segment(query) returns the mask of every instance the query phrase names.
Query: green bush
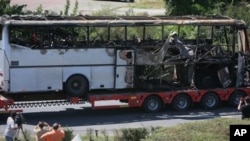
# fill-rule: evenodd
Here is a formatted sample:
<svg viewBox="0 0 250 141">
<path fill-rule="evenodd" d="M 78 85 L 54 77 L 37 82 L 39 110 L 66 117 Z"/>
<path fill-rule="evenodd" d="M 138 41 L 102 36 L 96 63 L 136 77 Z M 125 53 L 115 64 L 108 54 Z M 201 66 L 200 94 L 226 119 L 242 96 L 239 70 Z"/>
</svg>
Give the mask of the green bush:
<svg viewBox="0 0 250 141">
<path fill-rule="evenodd" d="M 65 138 L 64 136 L 63 141 L 71 141 L 74 137 L 73 130 L 68 128 L 65 128 L 64 132 L 65 130 Z"/>
<path fill-rule="evenodd" d="M 147 129 L 145 128 L 129 128 L 127 129 L 121 129 L 121 138 L 119 138 L 123 141 L 140 141 L 140 140 L 145 138 L 149 133 Z"/>
</svg>

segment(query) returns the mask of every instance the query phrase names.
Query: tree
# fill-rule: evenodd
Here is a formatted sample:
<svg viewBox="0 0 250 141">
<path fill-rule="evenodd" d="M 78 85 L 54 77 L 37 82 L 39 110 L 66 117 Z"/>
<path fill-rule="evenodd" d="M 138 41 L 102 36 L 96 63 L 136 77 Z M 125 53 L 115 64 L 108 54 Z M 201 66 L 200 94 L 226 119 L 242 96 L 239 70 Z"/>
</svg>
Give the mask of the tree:
<svg viewBox="0 0 250 141">
<path fill-rule="evenodd" d="M 246 2 L 242 2 L 236 5 L 230 5 L 228 6 L 226 11 L 223 12 L 223 14 L 233 18 L 241 19 L 245 21 L 249 27 L 250 25 L 250 15 L 249 17 L 250 9 L 250 4 Z"/>
<path fill-rule="evenodd" d="M 215 12 L 224 11 L 227 5 L 236 5 L 240 3 L 241 1 L 245 1 L 243 0 L 165 0 L 166 3 L 166 7 L 167 15 L 199 15 L 218 14 L 213 12 Z M 219 7 L 220 9 L 220 11 L 218 11 L 218 10 Z M 217 10 L 215 10 L 213 9 L 217 9 Z"/>
<path fill-rule="evenodd" d="M 250 5 L 248 1 L 249 0 L 165 0 L 166 4 L 166 9 L 167 13 L 165 14 L 174 16 L 181 15 L 223 15 L 244 20 L 250 27 L 250 15 L 249 17 L 250 9 Z"/>
<path fill-rule="evenodd" d="M 23 14 L 23 8 L 24 8 L 28 5 L 12 5 L 11 7 L 10 3 L 10 0 L 0 0 L 0 15 L 6 15 L 19 14 Z"/>
</svg>

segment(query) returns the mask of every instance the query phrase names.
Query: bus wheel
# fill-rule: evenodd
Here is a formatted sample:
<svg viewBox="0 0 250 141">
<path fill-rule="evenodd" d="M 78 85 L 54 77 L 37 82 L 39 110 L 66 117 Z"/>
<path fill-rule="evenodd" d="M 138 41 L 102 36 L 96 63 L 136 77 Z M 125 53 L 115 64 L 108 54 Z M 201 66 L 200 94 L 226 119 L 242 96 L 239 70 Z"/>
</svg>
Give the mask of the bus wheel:
<svg viewBox="0 0 250 141">
<path fill-rule="evenodd" d="M 237 90 L 233 92 L 230 96 L 229 100 L 229 104 L 233 107 L 237 107 L 239 103 L 241 97 L 245 97 L 246 95 L 246 93 L 240 90 Z"/>
<path fill-rule="evenodd" d="M 203 97 L 201 101 L 201 104 L 204 109 L 208 110 L 217 108 L 217 105 L 218 107 L 220 101 L 216 93 L 212 92 L 207 92 Z"/>
<path fill-rule="evenodd" d="M 172 104 L 171 104 L 174 109 L 178 111 L 186 111 L 190 108 L 191 102 L 190 98 L 186 95 L 184 94 L 180 94 L 176 96 L 173 101 Z"/>
<path fill-rule="evenodd" d="M 160 98 L 156 96 L 150 96 L 146 98 L 143 104 L 143 107 L 146 112 L 150 113 L 154 113 L 159 112 L 162 108 L 162 102 Z"/>
<path fill-rule="evenodd" d="M 70 77 L 66 82 L 65 88 L 67 95 L 71 96 L 80 97 L 85 96 L 86 92 L 87 94 L 88 88 L 88 84 L 87 80 L 84 76 L 78 75 L 74 75 Z"/>
</svg>

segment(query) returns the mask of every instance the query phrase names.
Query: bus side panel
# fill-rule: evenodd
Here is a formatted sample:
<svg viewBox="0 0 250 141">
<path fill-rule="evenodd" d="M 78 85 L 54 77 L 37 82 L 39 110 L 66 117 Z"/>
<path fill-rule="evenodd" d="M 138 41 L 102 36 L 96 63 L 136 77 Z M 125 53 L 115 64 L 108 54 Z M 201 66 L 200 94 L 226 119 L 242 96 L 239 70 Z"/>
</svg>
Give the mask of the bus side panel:
<svg viewBox="0 0 250 141">
<path fill-rule="evenodd" d="M 91 68 L 91 80 L 90 85 L 91 83 L 91 89 L 101 89 L 105 88 L 109 89 L 112 88 L 113 90 L 114 86 L 114 66 L 94 66 L 92 67 Z"/>
<path fill-rule="evenodd" d="M 114 56 L 113 52 L 110 53 L 108 49 L 102 48 L 90 48 L 86 49 L 74 49 L 62 50 L 63 61 L 61 63 L 64 65 L 72 65 L 70 66 L 77 65 L 83 65 L 87 66 L 100 65 L 106 65 L 113 66 L 114 64 Z M 112 48 L 111 52 L 113 50 Z"/>
<path fill-rule="evenodd" d="M 11 92 L 24 92 L 41 91 L 60 90 L 62 89 L 62 69 L 60 68 L 20 68 L 16 69 L 11 69 L 10 74 L 11 72 L 11 79 L 10 77 L 11 87 Z"/>
<path fill-rule="evenodd" d="M 37 83 L 36 76 L 36 68 L 18 68 L 16 69 L 10 69 L 10 91 L 11 93 L 16 92 L 36 91 L 37 90 L 36 83 Z"/>
<path fill-rule="evenodd" d="M 51 67 L 47 68 L 37 68 L 36 71 L 37 86 L 37 90 L 62 90 L 63 86 L 62 79 L 62 68 L 60 67 Z"/>
</svg>

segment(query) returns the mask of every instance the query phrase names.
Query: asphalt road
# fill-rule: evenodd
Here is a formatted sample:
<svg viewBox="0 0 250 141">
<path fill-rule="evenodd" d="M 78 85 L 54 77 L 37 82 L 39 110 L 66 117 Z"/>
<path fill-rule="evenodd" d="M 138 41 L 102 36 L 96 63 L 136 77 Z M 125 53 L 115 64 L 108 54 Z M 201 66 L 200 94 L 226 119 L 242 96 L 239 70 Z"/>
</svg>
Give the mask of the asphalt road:
<svg viewBox="0 0 250 141">
<path fill-rule="evenodd" d="M 31 132 L 38 121 L 45 121 L 52 125 L 55 121 L 59 123 L 64 127 L 68 127 L 73 130 L 77 134 L 81 134 L 85 133 L 90 129 L 97 130 L 101 130 L 105 129 L 109 134 L 113 134 L 115 129 L 128 128 L 151 127 L 158 127 L 156 126 L 167 127 L 174 126 L 179 124 L 189 122 L 200 121 L 209 119 L 222 117 L 227 118 L 240 118 L 240 113 L 234 108 L 226 107 L 222 107 L 215 110 L 205 111 L 203 109 L 197 108 L 191 110 L 186 112 L 177 112 L 169 108 L 165 109 L 159 113 L 145 113 L 141 109 L 135 108 L 112 109 L 104 110 L 94 110 L 90 109 L 88 104 L 82 104 L 78 105 L 71 105 L 55 106 L 36 108 L 24 108 L 24 115 L 27 121 L 23 126 L 23 128 Z M 4 116 L 0 116 L 0 135 L 4 131 L 7 114 L 2 115 Z"/>
<path fill-rule="evenodd" d="M 165 11 L 164 9 L 130 9 L 132 8 L 128 5 L 132 4 L 130 2 L 126 2 L 111 0 L 78 0 L 78 13 L 84 15 L 91 15 L 99 11 L 104 11 L 108 9 L 120 15 L 125 15 L 128 13 L 138 14 L 155 15 L 164 15 Z M 37 8 L 41 5 L 43 9 L 44 10 L 53 11 L 59 13 L 64 11 L 66 3 L 66 0 L 11 0 L 11 4 L 13 5 L 18 4 L 16 5 L 21 5 L 25 4 L 27 5 L 25 9 L 26 10 L 36 11 Z M 70 0 L 70 4 L 69 13 L 72 13 L 74 8 L 75 0 Z"/>
</svg>

